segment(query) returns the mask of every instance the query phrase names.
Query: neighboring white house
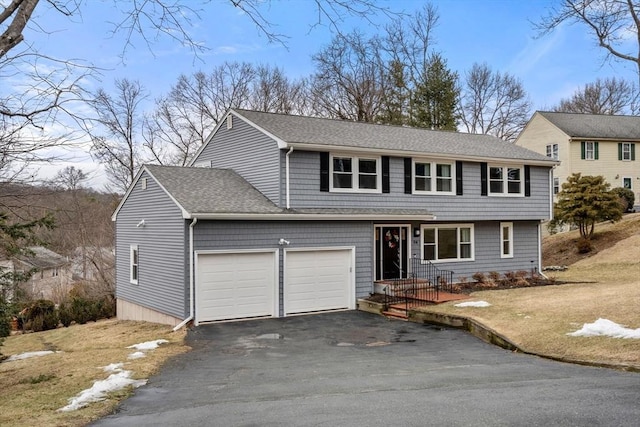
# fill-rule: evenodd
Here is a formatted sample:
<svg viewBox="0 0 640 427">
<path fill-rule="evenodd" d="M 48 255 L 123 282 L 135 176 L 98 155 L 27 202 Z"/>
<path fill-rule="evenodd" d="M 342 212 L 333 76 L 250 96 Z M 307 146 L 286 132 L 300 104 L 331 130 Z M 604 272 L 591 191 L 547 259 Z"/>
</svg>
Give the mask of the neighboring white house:
<svg viewBox="0 0 640 427">
<path fill-rule="evenodd" d="M 561 186 L 571 174 L 579 172 L 583 175 L 602 175 L 612 188 L 621 187 L 630 189 L 634 192 L 636 209 L 640 209 L 640 159 L 637 159 L 637 145 L 640 145 L 640 117 L 551 112 L 536 111 L 517 139 L 515 144 L 547 156 L 562 163 L 554 168 L 553 194 L 557 194 L 561 190 Z"/>
</svg>

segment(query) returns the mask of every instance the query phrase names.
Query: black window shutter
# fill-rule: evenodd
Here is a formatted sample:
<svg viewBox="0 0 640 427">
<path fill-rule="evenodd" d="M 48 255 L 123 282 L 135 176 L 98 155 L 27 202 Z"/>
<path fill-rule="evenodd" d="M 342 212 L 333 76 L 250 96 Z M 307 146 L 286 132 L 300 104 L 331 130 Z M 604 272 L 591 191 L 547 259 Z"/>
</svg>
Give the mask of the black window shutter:
<svg viewBox="0 0 640 427">
<path fill-rule="evenodd" d="M 487 179 L 488 171 L 488 167 L 487 163 L 482 162 L 484 163 L 480 163 L 481 181 L 481 195 L 483 196 L 487 196 L 488 192 L 488 184 Z"/>
<path fill-rule="evenodd" d="M 382 193 L 388 193 L 390 192 L 390 188 L 389 165 L 389 157 L 387 156 L 382 156 L 381 160 L 382 178 Z"/>
<path fill-rule="evenodd" d="M 463 195 L 463 162 L 461 161 L 456 161 L 456 195 L 461 196 Z"/>
<path fill-rule="evenodd" d="M 583 141 L 581 143 L 581 159 L 583 159 L 583 161 L 586 157 L 586 143 L 587 142 Z"/>
<path fill-rule="evenodd" d="M 530 171 L 530 166 L 525 164 L 524 169 L 524 181 L 525 189 L 524 187 L 525 197 L 530 197 L 531 195 Z"/>
<path fill-rule="evenodd" d="M 594 142 L 594 159 L 597 160 L 599 159 L 599 144 L 598 142 Z"/>
<path fill-rule="evenodd" d="M 635 144 L 631 144 L 631 160 L 634 161 L 635 161 Z"/>
<path fill-rule="evenodd" d="M 622 143 L 618 143 L 618 160 L 623 160 L 623 145 Z"/>
<path fill-rule="evenodd" d="M 412 159 L 410 158 L 404 158 L 404 185 L 405 189 L 404 190 L 405 194 L 411 194 L 412 192 Z"/>
<path fill-rule="evenodd" d="M 327 192 L 329 191 L 329 152 L 320 152 L 320 191 Z"/>
</svg>

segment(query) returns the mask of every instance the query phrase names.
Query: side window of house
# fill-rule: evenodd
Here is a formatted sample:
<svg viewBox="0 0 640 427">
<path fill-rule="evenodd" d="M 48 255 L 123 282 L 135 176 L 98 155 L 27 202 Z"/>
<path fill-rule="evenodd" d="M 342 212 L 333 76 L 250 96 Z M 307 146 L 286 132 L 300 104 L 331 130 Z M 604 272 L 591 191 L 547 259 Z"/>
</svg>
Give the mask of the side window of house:
<svg viewBox="0 0 640 427">
<path fill-rule="evenodd" d="M 549 157 L 555 160 L 559 160 L 559 148 L 558 144 L 548 144 L 546 147 L 546 153 L 547 157 Z"/>
<path fill-rule="evenodd" d="M 509 222 L 500 223 L 501 254 L 501 258 L 513 258 L 513 223 Z"/>
<path fill-rule="evenodd" d="M 627 161 L 635 161 L 635 144 L 631 143 L 618 143 L 618 160 Z"/>
<path fill-rule="evenodd" d="M 455 225 L 449 225 L 443 224 L 435 226 L 423 225 L 421 230 L 422 242 L 422 259 L 434 262 L 443 261 L 462 261 L 474 259 L 473 226 L 469 224 Z"/>
<path fill-rule="evenodd" d="M 139 270 L 139 252 L 138 245 L 130 245 L 130 282 L 133 284 L 138 284 Z"/>
<path fill-rule="evenodd" d="M 581 144 L 581 159 L 586 160 L 599 160 L 599 143 L 594 141 L 583 141 Z"/>
<path fill-rule="evenodd" d="M 632 189 L 632 179 L 629 177 L 624 177 L 623 180 L 623 188 L 630 189 Z"/>
<path fill-rule="evenodd" d="M 523 168 L 519 167 L 493 166 L 489 166 L 489 194 L 494 195 L 513 195 L 515 196 L 523 194 Z"/>
<path fill-rule="evenodd" d="M 560 190 L 560 183 L 559 178 L 553 178 L 553 194 L 558 194 Z"/>
</svg>

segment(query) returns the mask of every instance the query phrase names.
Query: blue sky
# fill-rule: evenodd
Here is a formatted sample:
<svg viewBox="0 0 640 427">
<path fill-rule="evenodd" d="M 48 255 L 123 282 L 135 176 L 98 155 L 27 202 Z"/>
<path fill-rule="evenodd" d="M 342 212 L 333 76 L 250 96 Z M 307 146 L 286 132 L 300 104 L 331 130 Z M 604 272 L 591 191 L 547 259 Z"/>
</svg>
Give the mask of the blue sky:
<svg viewBox="0 0 640 427">
<path fill-rule="evenodd" d="M 92 0 L 84 4 L 82 15 L 71 20 L 40 6 L 34 17 L 48 33 L 27 33 L 26 38 L 35 42 L 43 52 L 60 57 L 81 58 L 105 69 L 101 85 L 109 90 L 115 78 L 138 79 L 145 85 L 152 99 L 168 92 L 180 74 L 189 74 L 201 70 L 205 71 L 226 61 L 243 61 L 281 66 L 289 77 L 307 76 L 314 71 L 311 56 L 330 42 L 332 34 L 325 25 L 310 27 L 318 21 L 314 2 L 307 0 L 274 0 L 265 3 L 264 15 L 275 24 L 274 31 L 288 35 L 288 49 L 278 44 L 269 44 L 253 23 L 227 0 L 214 0 L 203 7 L 202 20 L 196 20 L 189 30 L 195 40 L 201 41 L 210 49 L 196 59 L 189 50 L 165 38 L 158 41 L 151 52 L 139 38 L 135 38 L 123 62 L 120 57 L 124 40 L 122 36 L 111 37 L 109 31 L 120 16 L 111 1 Z M 630 64 L 604 62 L 605 55 L 582 26 L 566 25 L 546 36 L 537 38 L 532 24 L 548 12 L 554 0 L 435 0 L 431 2 L 438 8 L 440 19 L 435 31 L 436 49 L 447 59 L 449 67 L 461 75 L 476 62 L 486 62 L 492 69 L 507 72 L 520 79 L 530 95 L 536 109 L 550 108 L 562 98 L 570 96 L 577 88 L 600 77 L 621 76 L 634 79 L 635 71 Z M 343 21 L 342 28 L 346 33 L 354 27 L 372 34 L 387 21 L 384 16 L 376 16 L 369 22 L 353 18 Z M 422 7 L 424 2 L 415 0 L 379 1 L 392 9 L 409 13 Z M 83 153 L 76 153 L 75 161 L 84 169 L 95 168 Z"/>
</svg>

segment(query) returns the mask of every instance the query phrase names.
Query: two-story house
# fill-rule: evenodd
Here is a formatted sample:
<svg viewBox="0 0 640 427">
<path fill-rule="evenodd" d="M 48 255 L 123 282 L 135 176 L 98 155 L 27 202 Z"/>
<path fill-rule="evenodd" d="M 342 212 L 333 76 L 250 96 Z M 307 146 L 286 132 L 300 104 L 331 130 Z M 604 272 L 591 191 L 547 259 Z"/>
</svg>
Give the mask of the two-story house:
<svg viewBox="0 0 640 427">
<path fill-rule="evenodd" d="M 375 282 L 411 275 L 411 260 L 453 271 L 455 281 L 478 272 L 531 270 L 540 266 L 540 224 L 551 216 L 551 170 L 558 163 L 545 156 L 489 136 L 237 110 L 230 110 L 195 156 L 191 167 L 143 166 L 112 217 L 116 222 L 116 279 L 119 317 L 173 324 L 272 316 L 276 317 L 327 310 L 356 308 L 357 299 L 373 293 Z"/>
<path fill-rule="evenodd" d="M 548 156 L 562 162 L 554 170 L 553 191 L 555 195 L 561 190 L 561 186 L 571 174 L 579 172 L 583 175 L 602 175 L 612 188 L 619 187 L 631 189 L 635 194 L 636 205 L 640 205 L 640 159 L 636 160 L 636 147 L 640 142 L 640 117 L 549 112 L 538 111 L 532 117 L 515 142 L 518 145 Z"/>
</svg>

